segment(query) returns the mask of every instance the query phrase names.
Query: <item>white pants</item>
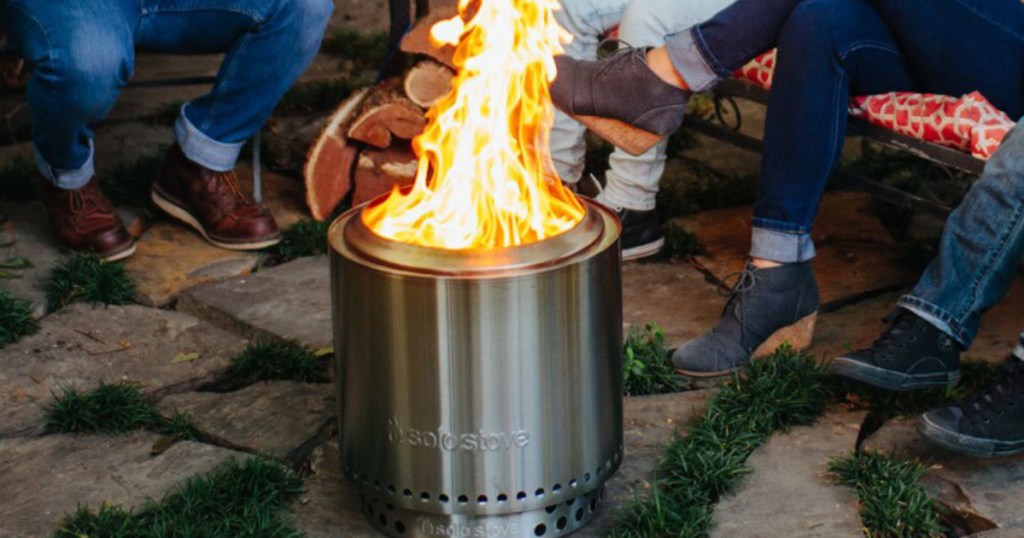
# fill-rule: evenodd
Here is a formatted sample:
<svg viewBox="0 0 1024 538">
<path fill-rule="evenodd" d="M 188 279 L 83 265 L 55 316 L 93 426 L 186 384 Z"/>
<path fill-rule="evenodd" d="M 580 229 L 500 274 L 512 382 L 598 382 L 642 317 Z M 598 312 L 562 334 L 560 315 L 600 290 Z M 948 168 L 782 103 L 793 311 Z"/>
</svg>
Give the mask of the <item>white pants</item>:
<svg viewBox="0 0 1024 538">
<path fill-rule="evenodd" d="M 577 59 L 594 60 L 597 56 L 597 49 L 603 35 L 612 28 L 619 26 L 619 38 L 624 44 L 634 47 L 658 46 L 663 44 L 664 36 L 678 32 L 704 21 L 731 4 L 735 0 L 560 0 L 563 8 L 555 13 L 556 20 L 573 36 L 573 42 L 565 46 L 566 54 Z M 627 208 L 637 210 L 650 210 L 654 208 L 658 184 L 665 167 L 667 141 L 663 141 L 642 155 L 633 156 L 616 148 L 610 157 L 605 189 L 597 199 L 614 208 Z M 550 144 L 553 160 L 559 177 L 566 183 L 576 183 L 582 174 L 586 149 L 583 126 L 557 109 Z"/>
</svg>

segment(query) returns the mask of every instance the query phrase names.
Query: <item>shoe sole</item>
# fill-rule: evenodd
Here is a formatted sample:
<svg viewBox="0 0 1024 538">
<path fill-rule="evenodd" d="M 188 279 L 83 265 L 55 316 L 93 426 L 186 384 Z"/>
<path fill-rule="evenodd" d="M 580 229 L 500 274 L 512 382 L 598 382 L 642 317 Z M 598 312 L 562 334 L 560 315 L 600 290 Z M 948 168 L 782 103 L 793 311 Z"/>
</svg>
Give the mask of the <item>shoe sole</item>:
<svg viewBox="0 0 1024 538">
<path fill-rule="evenodd" d="M 951 451 L 961 454 L 978 457 L 992 457 L 1013 455 L 1024 452 L 1024 440 L 1012 441 L 998 441 L 959 434 L 945 429 L 927 419 L 927 415 L 922 415 L 917 421 L 917 428 L 920 434 L 927 439 Z"/>
<path fill-rule="evenodd" d="M 642 155 L 666 137 L 645 130 L 628 124 L 617 119 L 592 116 L 574 116 L 574 118 L 604 140 L 634 156 Z"/>
<path fill-rule="evenodd" d="M 201 234 L 206 241 L 215 246 L 231 250 L 259 250 L 278 244 L 282 238 L 278 236 L 272 239 L 241 243 L 230 243 L 216 240 L 210 237 L 200 223 L 186 210 L 167 198 L 154 188 L 151 192 L 151 200 L 164 212 L 191 227 Z"/>
<path fill-rule="evenodd" d="M 102 258 L 107 262 L 115 262 L 129 257 L 136 252 L 136 242 L 133 240 L 129 247 L 121 251 L 111 254 Z"/>
<path fill-rule="evenodd" d="M 653 242 L 629 248 L 622 251 L 622 261 L 627 261 L 645 258 L 656 254 L 662 250 L 665 240 L 662 238 Z"/>
<path fill-rule="evenodd" d="M 752 359 L 758 359 L 769 355 L 784 344 L 788 344 L 796 351 L 802 351 L 810 347 L 813 342 L 813 336 L 818 312 L 816 311 L 791 324 L 781 328 L 767 338 L 752 354 Z M 740 367 L 714 372 L 701 372 L 677 368 L 676 372 L 682 376 L 697 379 L 704 379 L 715 378 L 730 375 L 741 368 Z"/>
<path fill-rule="evenodd" d="M 934 388 L 946 388 L 956 385 L 960 380 L 960 370 L 942 373 L 913 375 L 896 372 L 873 366 L 845 357 L 838 357 L 831 362 L 829 368 L 832 374 L 867 384 L 877 388 L 893 391 L 904 391 Z"/>
</svg>

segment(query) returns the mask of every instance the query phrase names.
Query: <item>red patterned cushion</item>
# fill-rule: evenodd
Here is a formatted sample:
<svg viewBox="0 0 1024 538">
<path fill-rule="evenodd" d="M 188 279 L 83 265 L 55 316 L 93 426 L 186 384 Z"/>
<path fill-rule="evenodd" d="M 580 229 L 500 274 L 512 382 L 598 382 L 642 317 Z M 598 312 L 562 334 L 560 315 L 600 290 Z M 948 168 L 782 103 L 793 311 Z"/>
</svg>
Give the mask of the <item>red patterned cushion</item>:
<svg viewBox="0 0 1024 538">
<path fill-rule="evenodd" d="M 851 100 L 850 113 L 869 122 L 918 139 L 971 152 L 977 158 L 988 159 L 997 148 L 1014 123 L 1006 114 L 997 109 L 978 92 L 958 97 L 900 92 L 863 97 L 856 97 Z M 776 50 L 760 56 L 736 72 L 737 76 L 770 90 L 776 59 Z"/>
</svg>

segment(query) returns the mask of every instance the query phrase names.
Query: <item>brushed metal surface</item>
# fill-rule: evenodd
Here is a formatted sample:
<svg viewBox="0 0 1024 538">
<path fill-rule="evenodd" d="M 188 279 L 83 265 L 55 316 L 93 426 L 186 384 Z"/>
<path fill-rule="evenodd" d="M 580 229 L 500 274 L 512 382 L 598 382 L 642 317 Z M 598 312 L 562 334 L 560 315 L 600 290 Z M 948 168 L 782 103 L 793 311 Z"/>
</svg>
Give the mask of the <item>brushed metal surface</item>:
<svg viewBox="0 0 1024 538">
<path fill-rule="evenodd" d="M 561 258 L 553 257 L 540 266 L 524 269 L 513 248 L 502 254 L 507 261 L 484 270 L 474 260 L 472 277 L 438 275 L 435 269 L 367 256 L 345 243 L 345 230 L 362 210 L 358 207 L 339 218 L 330 229 L 335 348 L 338 364 L 343 473 L 362 490 L 366 515 L 381 530 L 393 536 L 434 536 L 455 530 L 483 536 L 565 535 L 589 520 L 608 477 L 617 469 L 622 457 L 621 340 L 622 321 L 619 222 L 608 209 L 585 201 L 598 234 Z M 582 502 L 585 509 L 577 519 L 573 507 Z M 480 252 L 461 252 L 462 256 L 487 256 Z"/>
</svg>

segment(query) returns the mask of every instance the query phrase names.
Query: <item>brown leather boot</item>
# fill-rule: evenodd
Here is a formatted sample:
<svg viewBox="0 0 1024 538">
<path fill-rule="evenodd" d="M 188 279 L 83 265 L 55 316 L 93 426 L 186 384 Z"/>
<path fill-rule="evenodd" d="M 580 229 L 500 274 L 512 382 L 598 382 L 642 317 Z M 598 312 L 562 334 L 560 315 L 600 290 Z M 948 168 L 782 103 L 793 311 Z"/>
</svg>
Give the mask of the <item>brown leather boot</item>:
<svg viewBox="0 0 1024 538">
<path fill-rule="evenodd" d="M 280 235 L 275 219 L 269 209 L 255 202 L 241 191 L 234 171 L 218 172 L 207 169 L 187 158 L 176 144 L 169 151 L 163 167 L 151 190 L 151 198 L 158 207 L 173 217 L 193 227 L 210 243 L 219 247 L 235 250 L 252 250 L 265 248 L 280 242 Z"/>
<path fill-rule="evenodd" d="M 73 190 L 59 189 L 46 180 L 42 190 L 44 206 L 63 246 L 71 250 L 94 252 L 107 261 L 119 260 L 129 256 L 135 252 L 135 239 L 127 230 L 119 217 L 114 213 L 112 205 L 99 188 L 96 178 L 92 178 L 83 187 Z"/>
</svg>

